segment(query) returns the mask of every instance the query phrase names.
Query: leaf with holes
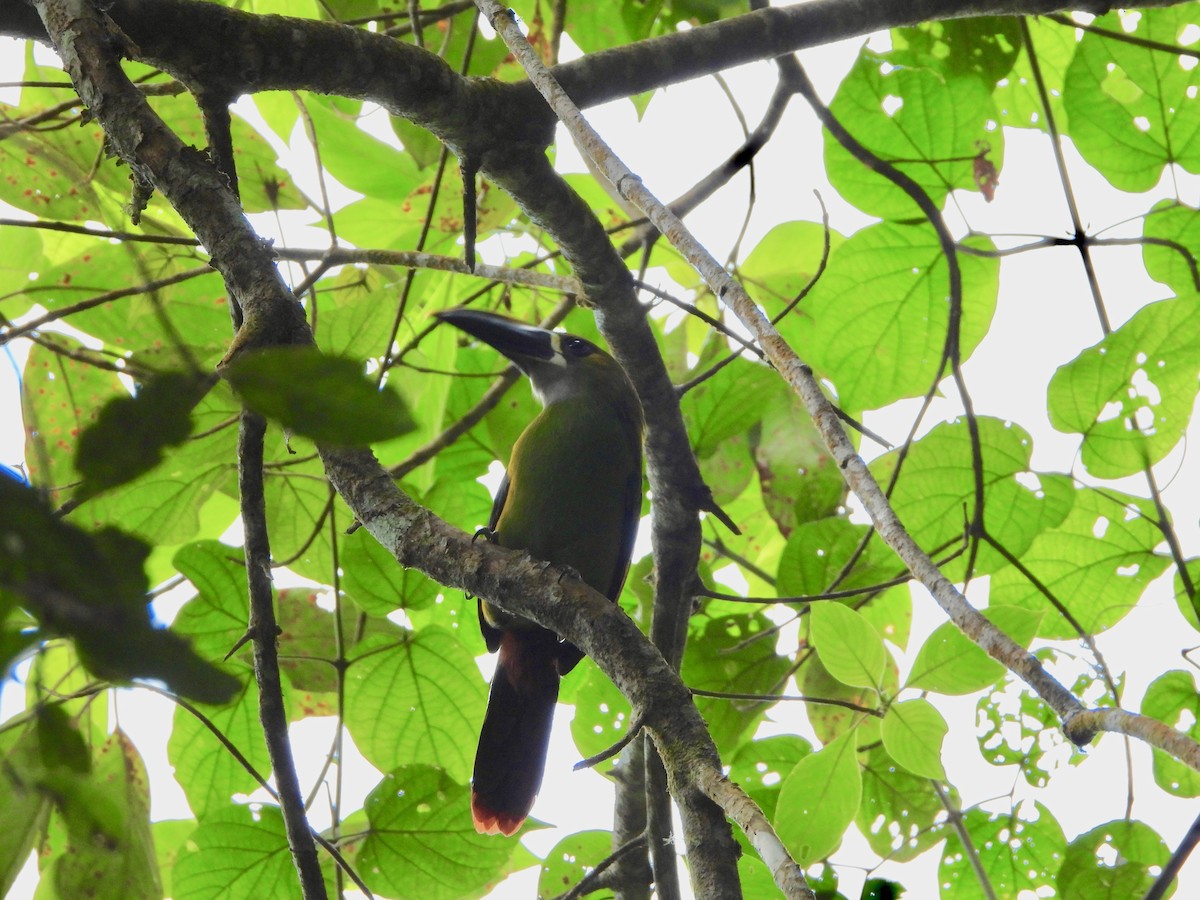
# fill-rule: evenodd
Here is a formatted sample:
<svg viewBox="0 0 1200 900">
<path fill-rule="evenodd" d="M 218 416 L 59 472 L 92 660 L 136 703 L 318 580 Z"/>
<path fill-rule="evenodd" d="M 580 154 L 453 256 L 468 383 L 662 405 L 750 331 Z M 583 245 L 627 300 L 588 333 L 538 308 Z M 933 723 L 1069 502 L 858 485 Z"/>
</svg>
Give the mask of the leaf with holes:
<svg viewBox="0 0 1200 900">
<path fill-rule="evenodd" d="M 938 208 L 952 189 L 974 190 L 972 161 L 984 143 L 991 148 L 993 162 L 1000 168 L 1003 160 L 1003 136 L 997 125 L 998 113 L 983 82 L 973 74 L 940 73 L 928 67 L 892 63 L 889 56 L 865 47 L 830 104 L 830 112 L 857 140 L 876 155 L 895 162 L 895 167 L 915 181 Z M 863 165 L 828 132 L 824 132 L 824 158 L 831 183 L 846 200 L 868 213 L 887 219 L 915 219 L 922 214 L 912 198 L 892 181 Z"/>
<path fill-rule="evenodd" d="M 1062 900 L 1093 900 L 1098 897 L 1121 898 L 1142 896 L 1154 883 L 1171 856 L 1171 852 L 1159 835 L 1145 823 L 1135 820 L 1118 820 L 1096 827 L 1072 841 L 1066 850 L 1058 876 L 1057 884 Z"/>
<path fill-rule="evenodd" d="M 1039 581 L 1037 585 L 1012 566 L 992 576 L 990 602 L 996 605 L 1020 606 L 1044 614 L 1038 636 L 1050 639 L 1075 640 L 1081 632 L 1095 634 L 1113 626 L 1132 610 L 1148 585 L 1170 564 L 1168 559 L 1153 552 L 1163 538 L 1155 523 L 1157 514 L 1151 502 L 1109 489 L 1078 488 L 1072 509 L 1060 525 L 1039 535 L 1020 558 L 1021 565 Z M 1043 594 L 1042 587 L 1052 595 L 1053 602 Z"/>
<path fill-rule="evenodd" d="M 1172 9 L 1148 9 L 1131 18 L 1113 11 L 1092 21 L 1092 27 L 1115 32 L 1121 39 L 1110 38 L 1090 30 L 1083 34 L 1063 83 L 1063 104 L 1068 116 L 1072 141 L 1082 156 L 1118 189 L 1137 193 L 1155 187 L 1167 166 L 1175 162 L 1191 173 L 1200 172 L 1200 143 L 1195 139 L 1200 128 L 1200 109 L 1195 98 L 1200 82 L 1200 69 L 1180 64 L 1179 58 L 1143 45 L 1146 40 L 1175 45 L 1184 29 L 1195 22 L 1195 11 L 1185 6 Z"/>
<path fill-rule="evenodd" d="M 1066 842 L 1061 828 L 1049 810 L 1038 802 L 1031 811 L 1027 805 L 1008 813 L 990 814 L 979 808 L 968 809 L 962 817 L 972 840 L 972 849 L 965 848 L 954 829 L 949 829 L 938 872 L 943 897 L 953 897 L 957 900 L 984 900 L 989 897 L 1014 897 L 1037 892 L 1042 885 L 1055 883 L 1066 847 Z M 986 893 L 968 856 L 977 852 L 980 865 L 993 893 Z M 1116 894 L 1109 897 L 1130 897 L 1136 894 Z"/>
<path fill-rule="evenodd" d="M 1196 740 L 1200 740 L 1200 696 L 1192 672 L 1175 670 L 1164 674 L 1151 683 L 1143 699 L 1141 712 L 1158 720 Z M 1156 748 L 1153 751 L 1153 769 L 1155 782 L 1165 791 L 1175 796 L 1184 797 L 1200 797 L 1200 774 L 1165 752 Z"/>
<path fill-rule="evenodd" d="M 1130 320 L 1056 372 L 1048 387 L 1048 409 L 1052 426 L 1061 431 L 1083 433 L 1082 459 L 1091 474 L 1100 478 L 1117 478 L 1134 474 L 1162 460 L 1181 440 L 1189 424 L 1196 397 L 1200 358 L 1194 350 L 1200 341 L 1200 292 L 1143 306 Z"/>
</svg>

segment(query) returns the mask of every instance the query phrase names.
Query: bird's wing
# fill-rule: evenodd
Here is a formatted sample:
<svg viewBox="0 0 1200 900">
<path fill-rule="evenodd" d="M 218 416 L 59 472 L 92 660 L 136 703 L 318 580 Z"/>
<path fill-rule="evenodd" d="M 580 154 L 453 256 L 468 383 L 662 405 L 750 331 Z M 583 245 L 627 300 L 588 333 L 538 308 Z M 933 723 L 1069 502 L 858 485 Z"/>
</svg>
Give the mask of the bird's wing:
<svg viewBox="0 0 1200 900">
<path fill-rule="evenodd" d="M 481 634 L 485 640 L 485 644 L 489 652 L 498 652 L 503 631 L 487 621 L 484 609 L 484 601 L 480 598 L 477 602 L 477 611 Z M 506 471 L 498 488 L 492 507 L 487 527 L 489 533 L 494 533 L 508 496 L 510 481 Z"/>
<path fill-rule="evenodd" d="M 622 543 L 614 568 L 606 595 L 612 602 L 617 602 L 627 576 L 631 557 L 637 535 L 642 503 L 642 475 L 640 465 L 636 472 L 627 478 L 624 488 L 624 506 L 621 525 Z"/>
</svg>

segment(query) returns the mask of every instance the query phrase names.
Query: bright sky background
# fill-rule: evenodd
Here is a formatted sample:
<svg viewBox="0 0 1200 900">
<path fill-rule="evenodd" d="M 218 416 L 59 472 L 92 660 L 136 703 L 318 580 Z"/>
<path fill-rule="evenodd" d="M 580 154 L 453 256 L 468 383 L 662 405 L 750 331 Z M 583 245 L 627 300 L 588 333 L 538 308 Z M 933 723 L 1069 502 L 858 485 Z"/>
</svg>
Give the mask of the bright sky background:
<svg viewBox="0 0 1200 900">
<path fill-rule="evenodd" d="M 1063 247 L 1004 259 L 997 312 L 989 337 L 964 367 L 978 413 L 1011 419 L 1032 433 L 1034 467 L 1086 477 L 1077 459 L 1078 438 L 1052 430 L 1046 416 L 1045 386 L 1056 368 L 1102 337 L 1076 251 Z M 585 112 L 615 150 L 660 198 L 668 201 L 692 186 L 738 146 L 742 133 L 728 101 L 712 78 L 668 88 L 655 97 L 640 124 L 628 100 Z M 980 758 L 973 729 L 977 696 L 936 699 L 951 728 L 943 755 L 950 781 L 960 789 L 965 804 L 1000 798 L 987 809 L 1007 809 L 1009 792 L 1049 804 L 1069 838 L 1125 813 L 1125 763 L 1120 738 L 1111 735 L 1090 750 L 1086 762 L 1056 776 L 1050 791 L 1036 792 L 1009 769 L 993 768 Z M 821 221 L 814 189 L 822 192 L 834 228 L 846 234 L 872 221 L 840 200 L 824 179 L 819 131 L 808 107 L 796 98 L 776 135 L 757 160 L 758 196 L 742 258 L 774 223 L 795 219 Z M 1046 138 L 1038 133 L 1009 130 L 996 202 L 987 205 L 977 193 L 955 195 L 969 223 L 982 231 L 1066 235 L 1070 222 Z M 1148 683 L 1168 668 L 1188 667 L 1176 654 L 1196 641 L 1195 633 L 1181 626 L 1168 578 L 1162 578 L 1133 613 L 1097 641 L 1116 672 L 1127 671 L 1126 704 L 1135 710 Z M 569 734 L 569 711 L 561 708 L 556 720 L 545 782 L 533 814 L 544 821 L 567 823 L 570 829 L 542 831 L 525 839 L 532 850 L 542 855 L 570 831 L 611 827 L 611 791 L 606 780 L 591 772 L 571 772 L 578 755 Z M 150 768 L 154 819 L 190 816 L 182 792 L 170 776 L 164 747 L 173 709 L 169 701 L 145 691 L 120 691 L 116 705 L 121 726 L 132 736 Z M 1146 276 L 1138 247 L 1097 249 L 1097 269 L 1114 328 L 1144 304 L 1169 293 Z M 1173 849 L 1195 816 L 1195 802 L 1165 796 L 1150 780 L 1150 750 L 1134 741 L 1135 816 L 1149 822 Z M 1083 219 L 1091 230 L 1124 221 L 1150 207 L 1145 197 L 1116 192 L 1068 147 L 1067 156 Z M 1194 556 L 1200 544 L 1200 468 L 1185 464 L 1186 441 L 1157 470 L 1186 553 Z M 731 248 L 744 215 L 748 178 L 744 173 L 688 219 L 688 225 L 720 259 Z M 24 451 L 16 379 L 8 359 L 0 356 L 0 463 L 20 463 Z M 765 62 L 724 73 L 752 128 L 760 120 L 774 83 L 774 68 Z M 852 41 L 800 54 L 820 93 L 829 101 L 862 42 Z M 305 720 L 292 728 L 302 783 L 312 783 L 330 743 L 331 720 Z M 933 897 L 940 846 L 913 862 L 879 870 L 904 882 L 913 898 Z M 837 855 L 843 893 L 855 897 L 873 854 L 853 831 Z M 923 591 L 917 590 L 910 650 L 898 654 L 902 677 L 925 638 L 945 617 Z M 913 400 L 867 416 L 866 425 L 898 444 L 906 432 L 917 404 Z M 346 808 L 352 808 L 378 780 L 368 762 L 347 759 Z M 23 54 L 15 42 L 0 41 L 0 82 L 19 81 Z M 292 149 L 293 171 L 302 188 L 311 191 L 311 157 L 299 132 Z M 534 896 L 537 868 L 511 879 L 492 894 L 497 898 Z M 777 707 L 779 721 L 763 724 L 760 734 L 811 732 L 795 713 Z M 563 171 L 585 171 L 572 142 L 560 132 L 558 160 Z M 1200 861 L 1185 867 L 1177 896 L 1200 896 Z M 22 690 L 10 682 L 0 694 L 0 720 L 19 709 Z M 956 402 L 938 400 L 925 427 L 959 414 Z M 36 871 L 28 869 L 10 897 L 31 897 Z M 255 216 L 260 233 L 281 240 L 274 216 Z M 319 239 L 289 229 L 286 240 L 293 245 L 318 246 Z M 1200 179 L 1182 175 L 1182 196 L 1195 202 Z M 375 112 L 368 127 L 376 135 L 390 132 L 383 112 Z M 1109 236 L 1140 234 L 1139 221 L 1114 229 Z M 1133 478 L 1119 487 L 1142 495 L 1145 483 Z M 963 234 L 965 221 L 951 213 L 951 227 Z M 0 216 L 28 218 L 0 204 Z M 317 803 L 313 824 L 326 825 Z M 0 100 L 14 102 L 13 91 L 0 91 Z M 794 627 L 781 638 L 794 646 Z M 1174 195 L 1169 181 L 1159 193 Z"/>
</svg>

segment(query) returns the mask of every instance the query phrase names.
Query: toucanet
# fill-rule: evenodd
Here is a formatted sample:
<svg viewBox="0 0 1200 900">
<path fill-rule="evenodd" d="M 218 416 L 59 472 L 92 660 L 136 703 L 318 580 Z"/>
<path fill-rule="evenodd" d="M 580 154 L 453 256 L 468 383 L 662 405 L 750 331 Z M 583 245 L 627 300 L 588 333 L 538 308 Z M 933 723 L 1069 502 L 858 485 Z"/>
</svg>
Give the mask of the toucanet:
<svg viewBox="0 0 1200 900">
<path fill-rule="evenodd" d="M 532 327 L 503 316 L 477 310 L 457 309 L 435 315 L 497 350 L 527 375 L 543 408 L 517 439 L 492 509 L 488 530 L 501 547 L 524 550 L 536 558 L 575 570 L 584 582 L 616 602 L 626 577 L 642 504 L 642 437 L 644 425 L 640 402 L 625 372 L 609 354 L 582 337 Z M 481 599 L 478 605 L 479 624 L 488 650 L 499 654 L 474 764 L 471 805 L 475 827 L 481 833 L 515 834 L 529 813 L 541 784 L 560 679 L 584 656 L 577 647 L 531 621 L 506 613 Z"/>
</svg>

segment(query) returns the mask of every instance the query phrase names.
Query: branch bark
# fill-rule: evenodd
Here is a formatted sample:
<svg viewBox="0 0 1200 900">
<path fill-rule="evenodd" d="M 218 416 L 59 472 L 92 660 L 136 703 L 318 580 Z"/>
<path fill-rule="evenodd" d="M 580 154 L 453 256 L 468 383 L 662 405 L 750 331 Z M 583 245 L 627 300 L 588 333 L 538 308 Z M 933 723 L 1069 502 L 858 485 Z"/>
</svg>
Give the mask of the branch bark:
<svg viewBox="0 0 1200 900">
<path fill-rule="evenodd" d="M 270 571 L 271 562 L 263 487 L 263 442 L 267 422 L 261 417 L 248 411 L 243 413 L 239 435 L 239 490 L 245 536 L 246 564 L 249 592 L 249 629 L 254 645 L 254 669 L 259 691 L 259 714 L 275 779 L 289 846 L 305 900 L 325 900 L 327 894 L 312 833 L 306 818 L 304 801 L 289 740 L 287 717 L 279 666 L 277 643 L 278 633 Z"/>
<path fill-rule="evenodd" d="M 530 83 L 509 84 L 460 77 L 436 55 L 381 34 L 316 20 L 251 14 L 199 0 L 115 0 L 105 11 L 130 39 L 129 56 L 165 71 L 191 88 L 229 97 L 266 90 L 308 90 L 373 101 L 433 132 L 457 152 L 516 142 L 548 147 L 553 138 L 554 119 Z M 1054 0 L 817 0 L 807 3 L 767 9 L 589 55 L 553 68 L 556 79 L 582 108 L 827 43 L 920 22 L 987 15 L 1038 15 L 1079 9 L 1100 14 L 1109 4 L 1097 2 L 1067 4 Z M 0 34 L 49 40 L 45 29 L 22 0 L 0 0 Z M 1149 0 L 1140 6 L 1172 6 L 1182 0 Z"/>
</svg>

